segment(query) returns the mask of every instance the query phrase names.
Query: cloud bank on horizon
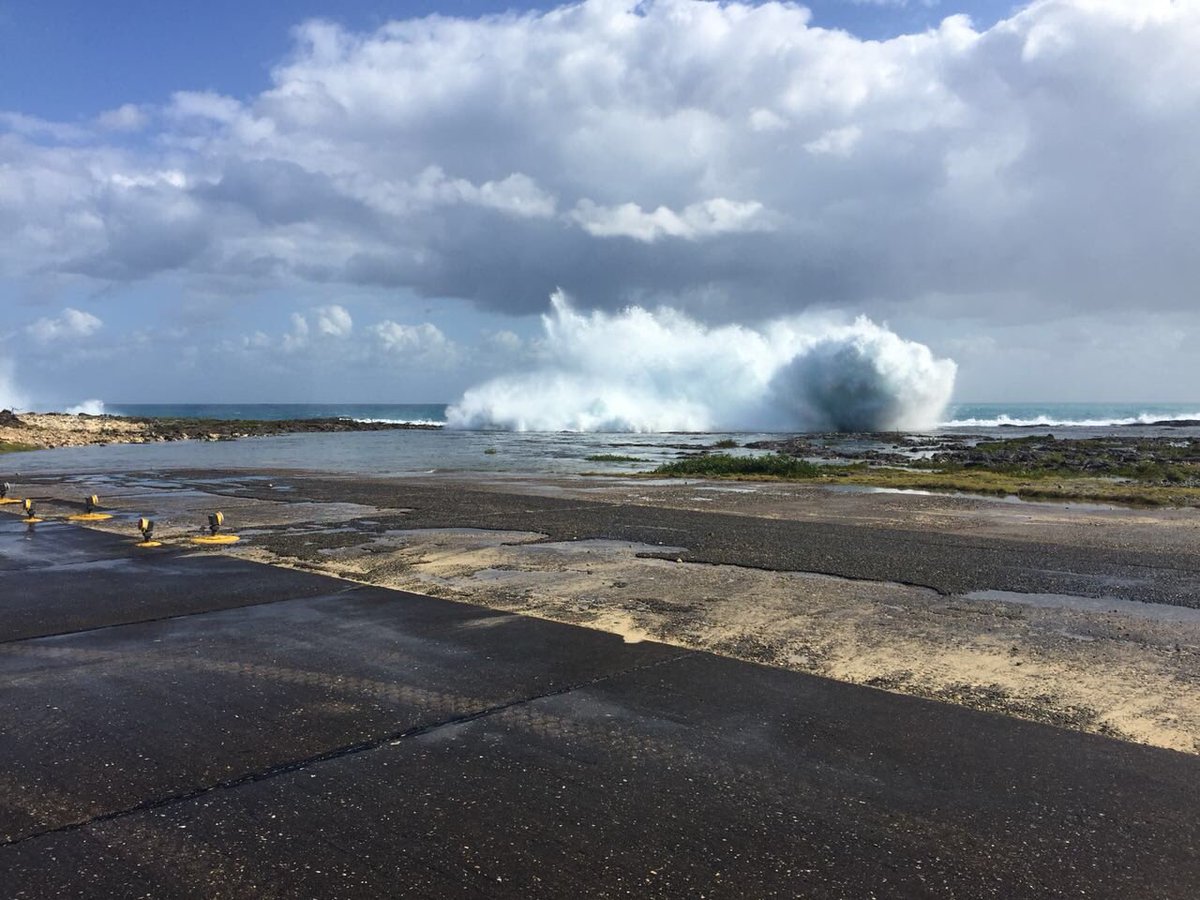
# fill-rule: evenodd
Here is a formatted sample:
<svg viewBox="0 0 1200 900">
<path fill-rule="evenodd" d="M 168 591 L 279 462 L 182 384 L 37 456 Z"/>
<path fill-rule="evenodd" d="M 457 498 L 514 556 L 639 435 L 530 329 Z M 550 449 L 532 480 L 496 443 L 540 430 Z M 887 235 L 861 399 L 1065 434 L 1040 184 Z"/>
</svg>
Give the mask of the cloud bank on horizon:
<svg viewBox="0 0 1200 900">
<path fill-rule="evenodd" d="M 118 107 L 83 123 L 46 122 L 23 110 L 0 115 L 0 273 L 12 283 L 109 293 L 170 276 L 192 285 L 251 294 L 297 286 L 365 289 L 471 301 L 479 310 L 524 316 L 541 310 L 548 290 L 562 284 L 585 309 L 670 305 L 702 321 L 758 323 L 805 310 L 897 310 L 950 297 L 944 316 L 968 330 L 1025 316 L 1105 315 L 1127 309 L 1191 314 L 1200 264 L 1189 237 L 1200 210 L 1194 151 L 1200 140 L 1200 5 L 1159 0 L 1037 0 L 986 30 L 955 14 L 927 32 L 875 42 L 812 26 L 803 6 L 780 3 L 588 0 L 552 10 L 463 19 L 441 17 L 396 21 L 359 34 L 319 20 L 297 26 L 292 55 L 273 69 L 268 89 L 242 98 L 179 89 L 158 107 Z M 431 338 L 423 323 L 386 320 L 367 328 L 394 347 Z M 317 317 L 311 326 L 336 339 L 349 324 Z M 47 336 L 61 327 L 44 315 Z"/>
</svg>

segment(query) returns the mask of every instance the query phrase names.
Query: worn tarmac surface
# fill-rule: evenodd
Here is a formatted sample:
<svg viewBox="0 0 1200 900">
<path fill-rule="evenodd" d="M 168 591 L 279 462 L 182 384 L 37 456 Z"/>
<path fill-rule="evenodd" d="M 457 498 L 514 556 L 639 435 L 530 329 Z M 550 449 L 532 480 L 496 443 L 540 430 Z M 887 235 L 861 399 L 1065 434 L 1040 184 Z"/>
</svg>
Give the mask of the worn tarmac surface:
<svg viewBox="0 0 1200 900">
<path fill-rule="evenodd" d="M 1142 546 L 1129 548 L 1049 541 L 1044 533 L 1026 541 L 905 527 L 861 527 L 851 524 L 762 517 L 624 503 L 467 489 L 457 483 L 389 482 L 307 476 L 290 479 L 293 500 L 352 502 L 407 510 L 390 525 L 407 529 L 467 527 L 541 532 L 551 541 L 602 539 L 683 547 L 661 556 L 674 560 L 815 573 L 861 580 L 886 581 L 930 588 L 946 595 L 986 590 L 1117 598 L 1200 608 L 1200 553 Z M 235 491 L 239 496 L 278 499 L 278 495 L 259 485 L 246 485 Z"/>
<path fill-rule="evenodd" d="M 125 539 L 49 522 L 30 531 L 14 517 L 0 516 L 0 891 L 3 897 L 484 896 L 1045 896 L 1195 897 L 1200 885 L 1200 759 L 653 643 L 628 644 L 601 632 L 183 550 L 137 551 Z M 951 542 L 927 568 L 929 579 L 950 578 Z M 540 531 L 553 530 L 557 506 L 531 500 Z M 1062 561 L 1046 557 L 1024 566 L 1038 580 Z M 638 511 L 627 526 L 647 534 L 656 520 Z M 1019 572 L 1023 566 L 998 551 L 996 566 Z M 1114 575 L 1145 562 L 1114 559 Z"/>
</svg>

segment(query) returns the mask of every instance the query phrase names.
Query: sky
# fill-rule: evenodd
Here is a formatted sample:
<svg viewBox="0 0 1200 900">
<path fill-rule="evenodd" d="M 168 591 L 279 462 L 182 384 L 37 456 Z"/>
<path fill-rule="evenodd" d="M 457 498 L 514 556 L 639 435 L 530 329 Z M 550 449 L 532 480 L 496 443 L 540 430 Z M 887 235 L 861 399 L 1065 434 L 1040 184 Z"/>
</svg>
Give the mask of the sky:
<svg viewBox="0 0 1200 900">
<path fill-rule="evenodd" d="M 769 332 L 777 320 L 846 325 L 862 315 L 958 364 L 955 398 L 965 401 L 1200 399 L 1200 255 L 1194 246 L 1200 213 L 1200 5 L 1189 0 L 813 0 L 809 4 L 595 0 L 569 5 L 459 0 L 169 4 L 147 0 L 0 0 L 0 404 L 50 408 L 96 398 L 112 402 L 449 402 L 482 380 L 536 363 L 547 354 L 545 315 L 557 290 L 582 312 L 669 307 L 714 330 L 737 324 Z"/>
</svg>

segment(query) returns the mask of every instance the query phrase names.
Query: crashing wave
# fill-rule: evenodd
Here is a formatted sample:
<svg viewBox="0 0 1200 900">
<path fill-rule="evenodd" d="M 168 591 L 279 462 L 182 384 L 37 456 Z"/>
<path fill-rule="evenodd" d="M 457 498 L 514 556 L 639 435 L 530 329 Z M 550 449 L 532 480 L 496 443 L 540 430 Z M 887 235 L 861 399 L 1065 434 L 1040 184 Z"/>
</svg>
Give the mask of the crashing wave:
<svg viewBox="0 0 1200 900">
<path fill-rule="evenodd" d="M 70 406 L 63 410 L 64 413 L 74 415 L 84 415 L 97 416 L 104 415 L 105 411 L 105 404 L 100 399 L 88 399 L 76 405 Z"/>
<path fill-rule="evenodd" d="M 941 423 L 941 428 L 1053 427 L 1099 428 L 1148 425 L 1164 425 L 1200 421 L 1200 410 L 1194 413 L 1172 414 L 1145 412 L 1133 416 L 1074 419 L 1042 414 L 1032 417 L 1014 417 L 1004 414 L 989 418 L 973 417 L 954 419 Z"/>
<path fill-rule="evenodd" d="M 738 325 L 707 327 L 672 309 L 628 308 L 617 314 L 576 312 L 561 291 L 551 297 L 551 311 L 543 317 L 544 336 L 539 345 L 540 364 L 530 371 L 503 376 L 471 388 L 446 413 L 451 428 L 523 431 L 629 432 L 718 431 L 855 431 L 928 430 L 938 425 L 950 398 L 956 371 L 955 362 L 935 358 L 927 346 L 904 339 L 864 317 L 847 326 L 798 317 L 779 319 L 756 328 Z"/>
</svg>

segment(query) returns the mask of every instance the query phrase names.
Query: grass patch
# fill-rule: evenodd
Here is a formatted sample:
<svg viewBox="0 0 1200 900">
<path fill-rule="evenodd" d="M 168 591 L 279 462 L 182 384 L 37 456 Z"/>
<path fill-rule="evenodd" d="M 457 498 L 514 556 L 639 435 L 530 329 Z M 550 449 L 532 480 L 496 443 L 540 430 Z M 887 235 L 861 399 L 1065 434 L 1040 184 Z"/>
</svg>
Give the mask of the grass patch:
<svg viewBox="0 0 1200 900">
<path fill-rule="evenodd" d="M 851 484 L 876 487 L 1001 496 L 1015 496 L 1028 500 L 1109 503 L 1138 506 L 1200 507 L 1200 487 L 1148 482 L 1122 481 L 1086 474 L 1048 470 L 998 471 L 975 466 L 937 470 L 921 467 L 906 468 L 869 466 L 865 463 L 820 466 L 785 455 L 757 457 L 733 457 L 723 453 L 689 458 L 662 466 L 650 474 L 654 476 L 724 478 L 740 480 L 787 480 L 823 485 Z"/>
<path fill-rule="evenodd" d="M 718 449 L 732 449 L 740 446 L 738 442 L 734 439 L 726 438 L 727 439 L 722 439 L 716 442 L 713 446 Z"/>
<path fill-rule="evenodd" d="M 0 441 L 0 453 L 23 452 L 40 449 L 35 445 L 17 442 L 10 442 Z"/>
<path fill-rule="evenodd" d="M 759 478 L 778 478 L 802 480 L 816 478 L 820 473 L 822 468 L 809 462 L 782 454 L 775 454 L 767 456 L 734 456 L 727 454 L 713 454 L 686 458 L 660 466 L 651 474 L 672 477 L 691 476 L 702 477 Z"/>
<path fill-rule="evenodd" d="M 1029 500 L 1059 500 L 1144 506 L 1200 506 L 1200 488 L 1152 483 L 1125 482 L 1082 474 L 1043 471 L 1020 473 L 986 470 L 977 468 L 941 471 L 849 465 L 829 467 L 828 476 L 817 480 L 824 483 L 845 483 L 880 487 L 968 493 L 1002 496 L 1015 496 Z"/>
<path fill-rule="evenodd" d="M 585 457 L 585 461 L 614 463 L 623 462 L 641 462 L 645 461 L 637 457 L 615 454 L 596 454 Z"/>
</svg>

